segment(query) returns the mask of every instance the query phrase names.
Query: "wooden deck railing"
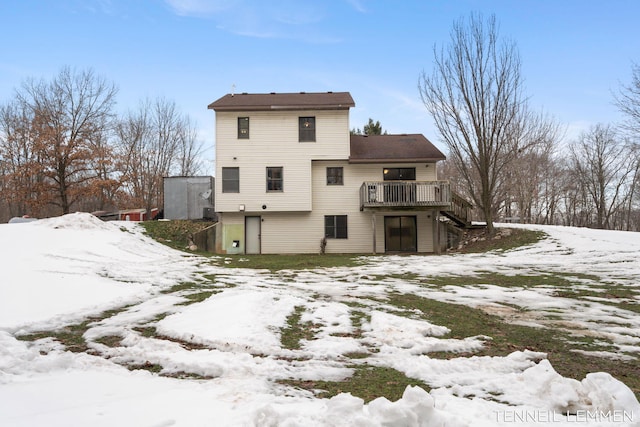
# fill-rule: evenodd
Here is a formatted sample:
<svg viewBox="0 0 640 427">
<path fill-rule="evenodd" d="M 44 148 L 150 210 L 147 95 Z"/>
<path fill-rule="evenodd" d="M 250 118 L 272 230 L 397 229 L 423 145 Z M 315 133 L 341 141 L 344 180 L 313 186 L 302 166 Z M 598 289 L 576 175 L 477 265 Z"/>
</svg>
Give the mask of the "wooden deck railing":
<svg viewBox="0 0 640 427">
<path fill-rule="evenodd" d="M 360 204 L 361 210 L 368 208 L 406 208 L 429 207 L 437 208 L 460 224 L 465 226 L 470 224 L 470 216 L 472 205 L 450 189 L 449 181 L 375 181 L 373 182 L 364 182 L 360 188 Z"/>
<path fill-rule="evenodd" d="M 450 218 L 455 219 L 463 225 L 467 226 L 471 225 L 471 213 L 473 205 L 465 199 L 456 193 L 452 191 L 451 194 L 451 206 L 448 212 L 454 216 L 449 215 Z"/>
<path fill-rule="evenodd" d="M 451 195 L 449 183 L 445 181 L 383 181 L 381 182 L 364 182 L 360 189 L 360 195 L 361 209 L 365 208 L 384 207 L 419 207 L 423 206 L 444 207 L 448 207 L 451 202 Z"/>
</svg>

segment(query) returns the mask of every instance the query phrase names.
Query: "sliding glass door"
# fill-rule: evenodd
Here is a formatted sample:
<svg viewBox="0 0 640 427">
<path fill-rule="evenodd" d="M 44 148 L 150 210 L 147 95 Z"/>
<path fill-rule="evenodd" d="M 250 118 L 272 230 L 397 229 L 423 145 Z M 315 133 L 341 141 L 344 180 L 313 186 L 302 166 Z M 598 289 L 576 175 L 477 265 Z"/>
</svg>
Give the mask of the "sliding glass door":
<svg viewBox="0 0 640 427">
<path fill-rule="evenodd" d="M 416 216 L 384 216 L 385 238 L 385 252 L 417 252 L 417 233 Z"/>
</svg>

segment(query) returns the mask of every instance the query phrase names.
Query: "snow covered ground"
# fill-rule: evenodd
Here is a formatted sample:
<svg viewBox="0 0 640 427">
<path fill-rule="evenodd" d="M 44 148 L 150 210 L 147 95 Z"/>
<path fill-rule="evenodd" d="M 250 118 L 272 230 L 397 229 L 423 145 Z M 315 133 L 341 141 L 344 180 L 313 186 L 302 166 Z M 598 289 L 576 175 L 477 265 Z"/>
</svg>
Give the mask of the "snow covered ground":
<svg viewBox="0 0 640 427">
<path fill-rule="evenodd" d="M 389 256 L 370 258 L 363 266 L 273 273 L 224 267 L 224 257 L 204 258 L 174 251 L 144 236 L 134 223 L 104 223 L 87 214 L 74 214 L 23 224 L 0 224 L 0 426 L 467 426 L 526 425 L 640 426 L 640 406 L 630 388 L 607 373 L 593 372 L 580 381 L 559 376 L 542 353 L 518 351 L 504 357 L 477 357 L 429 358 L 429 352 L 473 352 L 483 347 L 485 337 L 447 338 L 447 327 L 399 315 L 382 302 L 388 292 L 411 293 L 443 301 L 460 303 L 498 313 L 513 322 L 542 327 L 551 322 L 607 341 L 611 349 L 592 353 L 610 360 L 637 360 L 640 355 L 640 315 L 607 302 L 608 295 L 574 299 L 556 296 L 553 286 L 501 287 L 482 283 L 482 273 L 495 272 L 504 275 L 572 274 L 590 290 L 594 276 L 601 282 L 637 290 L 640 283 L 640 239 L 638 234 L 562 227 L 527 226 L 545 231 L 551 237 L 535 245 L 508 252 L 431 257 L 415 256 Z M 307 391 L 284 385 L 277 380 L 339 381 L 350 376 L 356 363 L 393 368 L 430 385 L 431 391 L 409 386 L 401 400 L 393 402 L 381 397 L 366 404 L 348 393 L 324 400 Z M 97 315 L 85 328 L 86 351 L 72 352 L 50 336 L 28 342 L 15 337 L 77 324 Z M 302 307 L 301 321 L 316 324 L 316 336 L 294 351 L 283 347 L 279 336 L 295 307 Z M 408 275 L 425 278 L 455 274 L 477 277 L 479 282 L 464 286 L 426 286 Z M 354 333 L 351 312 L 356 302 L 368 315 L 360 335 Z M 192 304 L 184 304 L 195 291 L 193 285 L 198 283 L 207 298 Z M 366 359 L 352 359 L 344 355 L 371 352 Z M 159 373 L 127 366 L 156 366 Z M 636 291 L 633 304 L 640 302 Z"/>
</svg>

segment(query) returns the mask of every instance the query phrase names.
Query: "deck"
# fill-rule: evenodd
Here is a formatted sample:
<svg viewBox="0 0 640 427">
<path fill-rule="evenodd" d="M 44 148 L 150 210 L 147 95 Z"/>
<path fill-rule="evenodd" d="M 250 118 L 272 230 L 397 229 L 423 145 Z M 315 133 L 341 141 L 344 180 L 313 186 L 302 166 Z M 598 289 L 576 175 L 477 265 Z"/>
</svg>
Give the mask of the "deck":
<svg viewBox="0 0 640 427">
<path fill-rule="evenodd" d="M 360 189 L 360 209 L 425 209 L 434 209 L 439 210 L 446 216 L 461 226 L 470 226 L 470 212 L 472 205 L 462 197 L 451 191 L 449 181 L 369 181 L 363 183 Z"/>
</svg>

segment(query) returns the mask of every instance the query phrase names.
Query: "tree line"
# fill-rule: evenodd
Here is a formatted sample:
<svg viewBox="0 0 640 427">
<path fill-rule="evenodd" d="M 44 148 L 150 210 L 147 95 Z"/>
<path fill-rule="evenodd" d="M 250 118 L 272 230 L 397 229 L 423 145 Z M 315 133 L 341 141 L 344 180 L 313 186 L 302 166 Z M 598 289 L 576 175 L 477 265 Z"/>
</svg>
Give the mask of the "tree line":
<svg viewBox="0 0 640 427">
<path fill-rule="evenodd" d="M 448 149 L 448 158 L 441 166 L 441 175 L 451 180 L 456 191 L 473 202 L 476 208 L 476 219 L 485 222 L 492 233 L 494 221 L 507 221 L 640 231 L 640 66 L 633 65 L 633 81 L 613 94 L 613 101 L 627 119 L 620 124 L 596 123 L 569 143 L 563 143 L 565 132 L 562 125 L 553 118 L 532 109 L 524 93 L 518 52 L 515 43 L 500 38 L 495 17 L 486 18 L 474 13 L 468 19 L 461 19 L 454 24 L 448 45 L 439 49 L 434 47 L 434 67 L 431 73 L 421 72 L 418 87 L 423 103 L 433 118 L 440 137 Z"/>
<path fill-rule="evenodd" d="M 189 117 L 181 113 L 174 102 L 163 98 L 141 100 L 138 107 L 120 115 L 115 112 L 117 87 L 91 70 L 73 70 L 66 66 L 51 81 L 27 79 L 8 101 L 0 106 L 0 220 L 4 222 L 12 216 L 48 217 L 78 211 L 115 210 L 119 207 L 152 209 L 163 205 L 163 176 L 199 174 L 202 166 L 200 157 L 202 146 L 194 126 Z"/>
<path fill-rule="evenodd" d="M 495 18 L 473 14 L 454 23 L 448 45 L 439 49 L 433 46 L 434 66 L 431 73 L 421 72 L 418 85 L 420 96 L 448 150 L 447 160 L 440 165 L 440 176 L 450 180 L 457 192 L 474 203 L 477 220 L 485 221 L 491 233 L 494 220 L 640 231 L 640 66 L 632 65 L 632 81 L 612 94 L 612 100 L 626 118 L 623 123 L 597 123 L 566 144 L 564 127 L 552 117 L 532 109 L 524 90 L 519 53 L 514 42 L 500 38 Z M 181 114 L 175 103 L 164 98 L 142 100 L 137 108 L 120 115 L 115 112 L 117 90 L 114 84 L 88 70 L 78 71 L 65 67 L 51 81 L 27 79 L 8 102 L 0 105 L 0 221 L 25 214 L 42 217 L 77 211 L 115 210 L 119 207 L 140 207 L 149 209 L 163 206 L 163 176 L 188 176 L 200 173 L 202 145 L 188 116 Z M 380 122 L 370 119 L 363 129 L 351 129 L 352 134 L 384 134 Z"/>
</svg>

